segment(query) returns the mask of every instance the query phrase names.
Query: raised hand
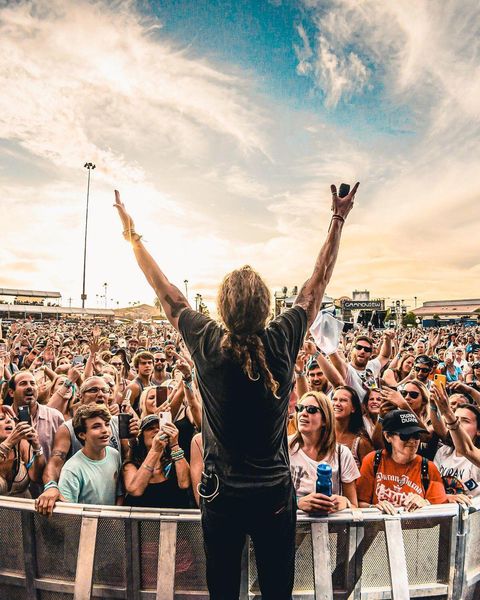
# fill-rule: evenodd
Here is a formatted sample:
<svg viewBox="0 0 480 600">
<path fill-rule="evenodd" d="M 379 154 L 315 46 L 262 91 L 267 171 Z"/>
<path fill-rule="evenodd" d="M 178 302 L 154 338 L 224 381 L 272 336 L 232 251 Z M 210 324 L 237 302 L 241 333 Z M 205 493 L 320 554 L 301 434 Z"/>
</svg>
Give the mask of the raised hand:
<svg viewBox="0 0 480 600">
<path fill-rule="evenodd" d="M 343 198 L 339 198 L 337 194 L 337 187 L 333 184 L 331 185 L 332 199 L 332 210 L 334 214 L 339 216 L 344 219 L 347 217 L 353 206 L 355 195 L 360 184 L 358 181 L 354 186 L 352 190 Z"/>
<path fill-rule="evenodd" d="M 125 207 L 120 197 L 120 192 L 117 190 L 115 190 L 115 204 L 113 205 L 117 210 L 122 223 L 124 233 L 130 231 L 134 231 L 134 224 L 133 220 L 127 212 Z"/>
</svg>

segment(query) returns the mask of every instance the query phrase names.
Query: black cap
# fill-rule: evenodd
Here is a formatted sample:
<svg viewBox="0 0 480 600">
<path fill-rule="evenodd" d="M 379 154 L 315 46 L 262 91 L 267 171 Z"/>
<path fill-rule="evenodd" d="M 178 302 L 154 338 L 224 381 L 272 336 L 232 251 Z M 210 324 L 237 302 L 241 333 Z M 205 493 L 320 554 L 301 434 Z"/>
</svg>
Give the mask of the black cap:
<svg viewBox="0 0 480 600">
<path fill-rule="evenodd" d="M 418 355 L 415 359 L 415 364 L 424 364 L 431 367 L 433 366 L 433 360 L 429 356 L 425 354 L 420 354 L 422 355 Z"/>
<path fill-rule="evenodd" d="M 150 414 L 143 418 L 140 425 L 140 432 L 142 432 L 146 429 L 156 424 L 159 424 L 159 418 L 157 414 Z"/>
<path fill-rule="evenodd" d="M 403 433 L 407 434 L 422 433 L 428 433 L 420 424 L 415 414 L 409 411 L 396 409 L 389 412 L 385 415 L 382 425 L 384 431 L 390 433 Z"/>
</svg>

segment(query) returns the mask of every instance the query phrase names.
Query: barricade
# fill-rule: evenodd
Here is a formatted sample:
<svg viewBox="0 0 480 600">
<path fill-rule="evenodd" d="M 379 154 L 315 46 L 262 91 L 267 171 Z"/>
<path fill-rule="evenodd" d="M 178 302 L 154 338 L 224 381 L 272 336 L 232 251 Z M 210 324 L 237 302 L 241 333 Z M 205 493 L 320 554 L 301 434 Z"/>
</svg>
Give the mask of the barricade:
<svg viewBox="0 0 480 600">
<path fill-rule="evenodd" d="M 59 504 L 52 517 L 48 519 L 37 514 L 31 500 L 0 497 L 0 598 L 11 600 L 86 600 L 92 598 L 107 598 L 175 600 L 206 600 L 208 596 L 205 580 L 205 568 L 199 512 Z M 427 598 L 431 600 L 474 600 L 480 597 L 480 502 L 476 501 L 474 508 L 467 510 L 453 504 L 427 507 L 416 513 L 406 513 L 394 517 L 383 515 L 374 509 L 343 511 L 327 518 L 314 519 L 299 513 L 294 600 L 317 600 L 344 599 L 355 600 Z M 260 598 L 253 551 L 249 545 L 242 556 L 241 600 Z"/>
</svg>

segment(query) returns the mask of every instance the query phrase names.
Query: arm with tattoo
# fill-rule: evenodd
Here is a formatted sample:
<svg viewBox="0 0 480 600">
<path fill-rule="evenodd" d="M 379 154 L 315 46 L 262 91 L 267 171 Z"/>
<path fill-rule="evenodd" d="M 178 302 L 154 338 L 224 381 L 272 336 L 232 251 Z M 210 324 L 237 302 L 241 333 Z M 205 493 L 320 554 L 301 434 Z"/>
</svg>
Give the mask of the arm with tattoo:
<svg viewBox="0 0 480 600">
<path fill-rule="evenodd" d="M 336 188 L 333 184 L 331 187 L 332 195 L 332 204 L 333 216 L 327 236 L 318 256 L 311 277 L 304 283 L 294 305 L 299 305 L 303 307 L 307 314 L 307 327 L 310 327 L 316 317 L 321 306 L 326 287 L 330 280 L 337 258 L 340 242 L 343 224 L 348 214 L 353 206 L 353 202 L 359 183 L 357 183 L 349 194 L 342 198 L 338 198 Z"/>
</svg>

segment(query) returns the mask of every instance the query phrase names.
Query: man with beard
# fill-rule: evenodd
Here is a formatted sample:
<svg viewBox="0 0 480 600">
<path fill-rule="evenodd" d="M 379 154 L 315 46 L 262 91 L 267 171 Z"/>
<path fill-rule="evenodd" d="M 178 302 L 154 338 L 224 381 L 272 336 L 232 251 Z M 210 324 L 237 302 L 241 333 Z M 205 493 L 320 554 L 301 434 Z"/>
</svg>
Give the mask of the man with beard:
<svg viewBox="0 0 480 600">
<path fill-rule="evenodd" d="M 29 371 L 20 371 L 12 376 L 9 382 L 9 391 L 10 395 L 13 400 L 13 410 L 18 417 L 18 408 L 21 406 L 29 406 L 31 423 L 38 434 L 39 441 L 45 456 L 45 460 L 48 461 L 53 445 L 55 434 L 59 427 L 64 423 L 64 419 L 61 413 L 56 409 L 38 403 L 38 387 L 33 373 Z"/>
<path fill-rule="evenodd" d="M 166 372 L 171 373 L 175 365 L 176 360 L 175 351 L 175 347 L 173 343 L 167 342 L 164 347 L 165 354 L 166 358 Z"/>
<path fill-rule="evenodd" d="M 434 368 L 434 362 L 432 358 L 425 354 L 423 354 L 416 357 L 413 369 L 414 373 L 414 378 L 418 379 L 422 383 L 430 390 L 433 383 L 433 381 L 428 379 L 433 372 Z"/>
<path fill-rule="evenodd" d="M 159 386 L 166 381 L 169 377 L 166 370 L 166 366 L 167 366 L 165 353 L 157 351 L 153 355 L 154 366 L 153 375 L 151 381 L 151 385 Z"/>
<path fill-rule="evenodd" d="M 349 362 L 345 361 L 337 352 L 331 355 L 332 362 L 337 369 L 344 380 L 346 385 L 352 387 L 357 393 L 361 401 L 364 399 L 368 389 L 370 389 L 378 379 L 382 370 L 389 361 L 390 363 L 392 347 L 391 343 L 394 336 L 394 331 L 385 331 L 383 338 L 383 342 L 380 350 L 380 354 L 375 358 L 371 359 L 374 347 L 373 340 L 367 336 L 359 336 L 355 339 L 351 353 L 351 357 Z"/>
</svg>

